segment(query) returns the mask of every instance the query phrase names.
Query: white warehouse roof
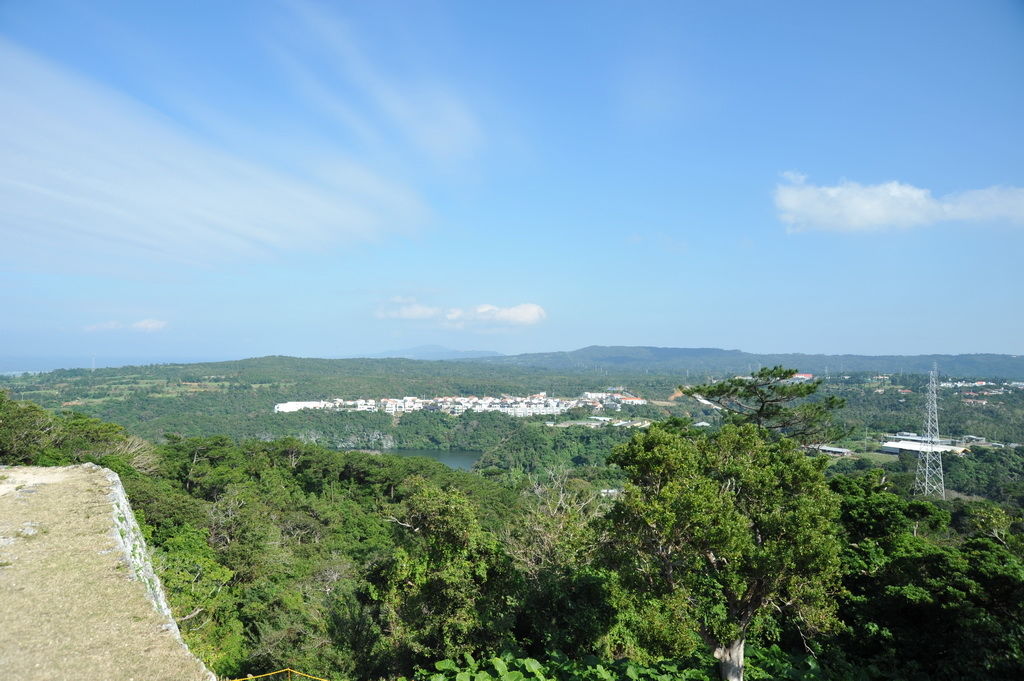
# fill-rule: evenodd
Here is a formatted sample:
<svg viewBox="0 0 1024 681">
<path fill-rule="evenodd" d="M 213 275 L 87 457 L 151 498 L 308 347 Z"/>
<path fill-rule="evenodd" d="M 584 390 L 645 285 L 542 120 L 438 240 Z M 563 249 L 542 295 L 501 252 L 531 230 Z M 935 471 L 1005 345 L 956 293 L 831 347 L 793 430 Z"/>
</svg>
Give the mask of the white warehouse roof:
<svg viewBox="0 0 1024 681">
<path fill-rule="evenodd" d="M 910 441 L 888 441 L 882 446 L 882 450 L 912 451 L 920 453 L 932 451 L 942 453 L 948 452 L 961 453 L 966 449 L 962 447 L 956 447 L 949 445 L 937 444 L 933 445 L 929 443 Z"/>
</svg>

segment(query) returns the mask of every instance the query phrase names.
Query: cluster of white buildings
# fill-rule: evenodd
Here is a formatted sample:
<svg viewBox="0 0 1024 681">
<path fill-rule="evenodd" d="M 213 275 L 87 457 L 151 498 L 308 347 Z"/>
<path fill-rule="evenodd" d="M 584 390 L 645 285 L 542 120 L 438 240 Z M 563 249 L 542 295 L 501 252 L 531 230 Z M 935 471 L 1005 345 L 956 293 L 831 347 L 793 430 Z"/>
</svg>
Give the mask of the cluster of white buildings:
<svg viewBox="0 0 1024 681">
<path fill-rule="evenodd" d="M 624 420 L 601 416 L 592 416 L 585 420 L 580 420 L 568 421 L 557 423 L 553 421 L 549 421 L 545 423 L 546 426 L 563 428 L 576 427 L 584 427 L 594 429 L 601 428 L 606 426 L 611 427 L 646 428 L 653 422 L 649 419 L 642 419 Z"/>
<path fill-rule="evenodd" d="M 646 399 L 623 393 L 584 393 L 580 398 L 566 398 L 550 397 L 544 392 L 524 397 L 513 396 L 489 397 L 470 396 L 423 398 L 413 397 L 347 400 L 339 399 L 315 401 L 295 401 L 275 404 L 274 413 L 294 412 L 304 409 L 324 409 L 336 411 L 380 411 L 390 414 L 396 414 L 423 410 L 436 411 L 457 415 L 467 412 L 497 412 L 516 417 L 560 414 L 577 407 L 618 410 L 623 405 L 642 405 L 647 403 Z"/>
<path fill-rule="evenodd" d="M 282 414 L 288 412 L 297 412 L 304 409 L 327 409 L 337 412 L 377 412 L 377 399 L 317 399 L 317 400 L 298 402 L 281 402 L 273 406 L 273 414 Z"/>
<path fill-rule="evenodd" d="M 1024 381 L 1006 381 L 1001 384 L 978 380 L 980 381 L 953 381 L 940 383 L 938 387 L 947 388 L 968 388 L 974 390 L 980 390 L 981 394 L 990 395 L 1001 395 L 1010 393 L 1014 389 L 1024 389 Z M 975 394 L 977 393 L 963 392 L 963 394 Z"/>
<path fill-rule="evenodd" d="M 597 401 L 601 407 L 610 407 L 617 410 L 622 406 L 635 406 L 647 404 L 647 400 L 627 393 L 622 388 L 618 388 L 619 392 L 583 392 L 582 400 Z"/>
<path fill-rule="evenodd" d="M 980 387 L 988 385 L 997 385 L 994 383 L 988 382 L 981 380 L 977 381 L 947 381 L 938 383 L 940 388 L 962 388 L 967 387 L 971 388 Z"/>
</svg>

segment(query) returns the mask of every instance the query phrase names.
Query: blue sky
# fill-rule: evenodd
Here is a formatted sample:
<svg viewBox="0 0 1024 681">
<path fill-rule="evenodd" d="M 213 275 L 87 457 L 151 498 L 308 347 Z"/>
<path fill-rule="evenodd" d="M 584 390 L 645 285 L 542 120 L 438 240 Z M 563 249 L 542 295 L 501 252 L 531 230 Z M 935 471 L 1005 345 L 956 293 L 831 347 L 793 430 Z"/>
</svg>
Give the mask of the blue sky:
<svg viewBox="0 0 1024 681">
<path fill-rule="evenodd" d="M 737 348 L 755 352 L 902 353 L 1024 352 L 1024 4 L 1017 2 L 712 3 L 480 2 L 63 2 L 8 0 L 0 5 L 0 353 L 6 370 L 41 361 L 75 364 L 239 358 L 269 354 L 338 357 L 430 344 L 513 353 L 609 344 Z"/>
</svg>

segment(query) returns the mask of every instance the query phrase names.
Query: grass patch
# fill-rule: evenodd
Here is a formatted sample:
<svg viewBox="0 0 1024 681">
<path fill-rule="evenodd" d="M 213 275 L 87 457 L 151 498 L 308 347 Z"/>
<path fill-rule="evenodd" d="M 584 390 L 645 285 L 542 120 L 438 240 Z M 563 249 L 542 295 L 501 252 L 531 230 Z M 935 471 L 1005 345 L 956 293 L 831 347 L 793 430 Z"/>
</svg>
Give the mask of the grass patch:
<svg viewBox="0 0 1024 681">
<path fill-rule="evenodd" d="M 867 452 L 854 455 L 854 458 L 864 459 L 879 464 L 891 463 L 899 461 L 899 455 L 877 452 Z"/>
</svg>

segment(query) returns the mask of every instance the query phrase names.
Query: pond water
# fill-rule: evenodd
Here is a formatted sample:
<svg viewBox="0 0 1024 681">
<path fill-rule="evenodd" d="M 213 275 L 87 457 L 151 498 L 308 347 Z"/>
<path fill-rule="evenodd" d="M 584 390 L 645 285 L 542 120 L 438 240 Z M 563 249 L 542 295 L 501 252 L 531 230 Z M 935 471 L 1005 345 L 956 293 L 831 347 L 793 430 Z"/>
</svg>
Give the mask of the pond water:
<svg viewBox="0 0 1024 681">
<path fill-rule="evenodd" d="M 481 455 L 481 451 L 458 450 L 403 449 L 405 450 L 387 450 L 383 453 L 401 456 L 421 456 L 436 460 L 454 469 L 467 471 L 471 469 L 473 464 Z"/>
</svg>

